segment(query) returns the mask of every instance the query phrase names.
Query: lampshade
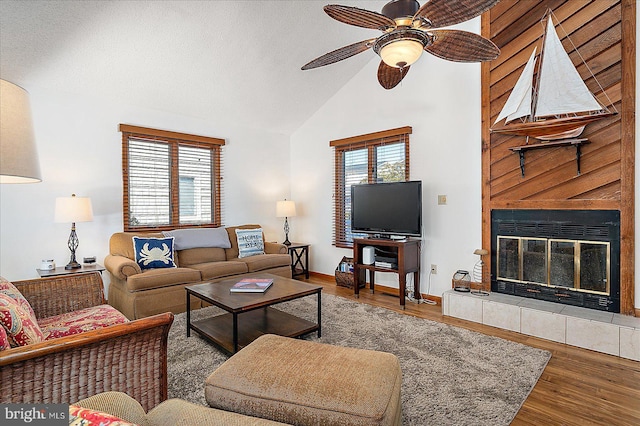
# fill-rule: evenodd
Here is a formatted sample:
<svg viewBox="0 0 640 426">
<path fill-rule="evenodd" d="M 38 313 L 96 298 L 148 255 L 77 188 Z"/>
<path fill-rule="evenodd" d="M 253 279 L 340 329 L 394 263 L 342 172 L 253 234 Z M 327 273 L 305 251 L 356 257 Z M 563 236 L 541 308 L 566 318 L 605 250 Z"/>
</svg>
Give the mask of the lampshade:
<svg viewBox="0 0 640 426">
<path fill-rule="evenodd" d="M 24 89 L 4 80 L 0 80 L 0 183 L 33 183 L 41 181 L 41 176 L 32 123 L 28 94 Z"/>
<path fill-rule="evenodd" d="M 295 201 L 285 200 L 283 201 L 277 201 L 276 209 L 276 213 L 277 217 L 296 217 L 296 212 Z"/>
<path fill-rule="evenodd" d="M 409 39 L 400 39 L 389 43 L 382 47 L 379 54 L 383 61 L 388 65 L 392 67 L 401 68 L 412 65 L 414 63 L 420 58 L 424 48 L 423 44 L 415 40 Z"/>
<path fill-rule="evenodd" d="M 87 197 L 76 197 L 74 193 L 71 197 L 57 197 L 55 207 L 55 222 L 60 223 L 91 222 L 93 218 L 91 199 Z"/>
</svg>

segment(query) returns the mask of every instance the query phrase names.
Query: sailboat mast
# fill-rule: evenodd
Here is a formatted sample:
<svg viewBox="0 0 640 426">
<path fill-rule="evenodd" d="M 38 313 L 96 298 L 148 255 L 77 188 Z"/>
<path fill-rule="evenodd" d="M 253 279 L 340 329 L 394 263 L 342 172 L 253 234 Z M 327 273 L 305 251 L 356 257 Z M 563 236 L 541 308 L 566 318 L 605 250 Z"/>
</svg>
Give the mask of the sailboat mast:
<svg viewBox="0 0 640 426">
<path fill-rule="evenodd" d="M 542 65 L 544 59 L 545 45 L 546 40 L 547 36 L 548 20 L 551 19 L 551 9 L 547 9 L 547 11 L 541 22 L 543 21 L 544 29 L 542 37 L 542 44 L 539 55 L 539 59 L 537 65 L 537 69 L 535 81 L 533 85 L 533 94 L 532 99 L 531 114 L 529 117 L 529 121 L 531 122 L 535 121 L 536 112 L 537 108 L 538 94 L 539 85 L 540 85 Z M 546 20 L 544 19 L 546 16 Z"/>
</svg>

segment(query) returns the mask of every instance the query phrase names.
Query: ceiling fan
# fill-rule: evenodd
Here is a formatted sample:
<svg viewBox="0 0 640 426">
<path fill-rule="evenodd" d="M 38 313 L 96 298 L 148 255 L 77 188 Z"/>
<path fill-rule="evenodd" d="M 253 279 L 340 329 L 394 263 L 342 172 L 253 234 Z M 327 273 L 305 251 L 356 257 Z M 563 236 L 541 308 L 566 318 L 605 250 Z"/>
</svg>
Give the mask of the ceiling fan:
<svg viewBox="0 0 640 426">
<path fill-rule="evenodd" d="M 338 5 L 328 5 L 323 8 L 330 17 L 344 23 L 364 28 L 381 30 L 383 34 L 378 37 L 355 43 L 330 52 L 315 59 L 303 66 L 302 71 L 331 64 L 343 60 L 372 48 L 382 58 L 378 70 L 378 81 L 386 90 L 395 87 L 406 75 L 411 65 L 420 58 L 423 50 L 443 59 L 459 62 L 478 62 L 494 60 L 501 52 L 493 42 L 475 33 L 458 30 L 436 29 L 441 27 L 457 24 L 478 16 L 495 5 L 500 0 L 428 0 L 422 7 L 417 0 L 392 0 L 383 7 L 382 14 L 354 7 Z"/>
</svg>

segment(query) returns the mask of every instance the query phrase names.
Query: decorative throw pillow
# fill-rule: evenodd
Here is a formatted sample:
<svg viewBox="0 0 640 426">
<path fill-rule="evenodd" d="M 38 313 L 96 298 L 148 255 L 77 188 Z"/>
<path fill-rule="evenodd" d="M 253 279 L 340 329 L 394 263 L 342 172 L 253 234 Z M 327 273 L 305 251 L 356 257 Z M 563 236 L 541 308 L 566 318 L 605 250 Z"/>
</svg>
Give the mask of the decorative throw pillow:
<svg viewBox="0 0 640 426">
<path fill-rule="evenodd" d="M 229 240 L 229 236 L 225 228 L 221 227 L 217 228 L 197 228 L 181 229 L 163 232 L 164 236 L 169 237 L 173 236 L 175 239 L 175 250 L 181 250 L 196 248 L 214 247 L 217 248 L 231 248 L 231 244 Z"/>
<path fill-rule="evenodd" d="M 6 331 L 11 346 L 21 346 L 38 343 L 44 340 L 44 336 L 35 318 L 22 308 L 16 300 L 6 294 L 0 293 L 0 323 Z"/>
<path fill-rule="evenodd" d="M 241 258 L 255 255 L 264 254 L 264 243 L 262 235 L 262 228 L 255 228 L 253 229 L 235 229 L 236 233 L 239 253 L 238 257 Z"/>
<path fill-rule="evenodd" d="M 0 325 L 0 351 L 2 351 L 10 348 L 10 344 L 8 338 L 7 333 L 4 327 L 5 326 Z"/>
<path fill-rule="evenodd" d="M 135 260 L 142 270 L 158 268 L 175 268 L 174 255 L 174 237 L 160 238 L 143 238 L 133 236 L 133 242 L 134 246 Z"/>
<path fill-rule="evenodd" d="M 0 292 L 7 295 L 11 297 L 28 313 L 33 317 L 34 321 L 36 320 L 36 316 L 30 304 L 27 300 L 17 288 L 10 282 L 4 278 L 0 276 Z"/>
<path fill-rule="evenodd" d="M 69 426 L 105 425 L 114 426 L 136 426 L 133 424 L 125 421 L 113 415 L 95 410 L 75 405 L 69 405 Z"/>
</svg>

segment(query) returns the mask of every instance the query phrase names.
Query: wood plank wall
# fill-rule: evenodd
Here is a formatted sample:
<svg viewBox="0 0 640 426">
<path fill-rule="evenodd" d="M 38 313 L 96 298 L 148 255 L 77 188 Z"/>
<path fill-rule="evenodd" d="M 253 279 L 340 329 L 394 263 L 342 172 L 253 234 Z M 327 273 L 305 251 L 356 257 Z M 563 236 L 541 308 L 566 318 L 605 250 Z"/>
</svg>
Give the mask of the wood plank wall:
<svg viewBox="0 0 640 426">
<path fill-rule="evenodd" d="M 482 163 L 483 185 L 482 201 L 483 247 L 490 247 L 491 209 L 613 209 L 621 211 L 621 313 L 634 315 L 634 193 L 635 121 L 635 2 L 631 0 L 503 0 L 482 16 L 482 34 L 492 40 L 502 51 L 496 60 L 482 65 Z M 526 144 L 525 137 L 493 134 L 489 131 L 517 80 L 535 45 L 539 45 L 542 28 L 540 21 L 549 7 L 561 25 L 558 34 L 583 80 L 604 105 L 614 105 L 618 115 L 588 125 L 583 134 L 591 142 L 582 147 L 581 174 L 576 173 L 576 150 L 572 147 L 558 147 L 528 151 L 525 157 L 525 177 L 521 175 L 519 157 L 508 148 Z M 597 79 L 597 83 L 569 43 L 574 44 Z"/>
</svg>

